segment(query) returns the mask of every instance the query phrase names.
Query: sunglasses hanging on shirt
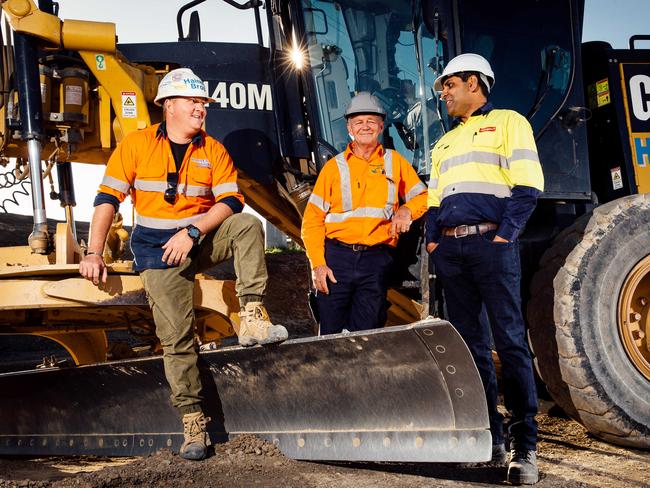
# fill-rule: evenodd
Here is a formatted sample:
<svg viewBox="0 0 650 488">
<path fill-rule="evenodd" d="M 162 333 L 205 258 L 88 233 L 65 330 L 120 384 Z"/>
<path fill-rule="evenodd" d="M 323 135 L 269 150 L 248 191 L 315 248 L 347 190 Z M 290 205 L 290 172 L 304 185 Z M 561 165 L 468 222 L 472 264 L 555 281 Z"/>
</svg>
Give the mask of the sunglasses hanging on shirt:
<svg viewBox="0 0 650 488">
<path fill-rule="evenodd" d="M 171 205 L 175 205 L 177 198 L 177 194 L 178 182 L 179 176 L 177 172 L 173 173 L 167 173 L 167 188 L 164 193 L 164 200 Z"/>
</svg>

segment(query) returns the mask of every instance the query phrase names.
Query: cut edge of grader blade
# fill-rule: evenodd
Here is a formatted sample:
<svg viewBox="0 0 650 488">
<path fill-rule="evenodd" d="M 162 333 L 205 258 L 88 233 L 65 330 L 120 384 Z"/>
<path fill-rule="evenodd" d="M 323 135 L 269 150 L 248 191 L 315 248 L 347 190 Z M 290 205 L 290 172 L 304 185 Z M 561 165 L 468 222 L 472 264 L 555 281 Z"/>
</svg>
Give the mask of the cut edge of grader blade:
<svg viewBox="0 0 650 488">
<path fill-rule="evenodd" d="M 275 443 L 287 457 L 306 460 L 343 461 L 448 462 L 477 462 L 490 460 L 491 442 L 486 404 L 481 380 L 466 345 L 448 321 L 426 320 L 407 325 L 353 333 L 296 339 L 270 347 L 231 347 L 200 353 L 200 367 L 204 389 L 204 412 L 212 419 L 208 427 L 215 443 L 248 432 Z M 182 425 L 170 401 L 160 356 L 62 369 L 0 374 L 0 455 L 145 455 L 164 447 L 177 450 L 182 442 Z"/>
</svg>

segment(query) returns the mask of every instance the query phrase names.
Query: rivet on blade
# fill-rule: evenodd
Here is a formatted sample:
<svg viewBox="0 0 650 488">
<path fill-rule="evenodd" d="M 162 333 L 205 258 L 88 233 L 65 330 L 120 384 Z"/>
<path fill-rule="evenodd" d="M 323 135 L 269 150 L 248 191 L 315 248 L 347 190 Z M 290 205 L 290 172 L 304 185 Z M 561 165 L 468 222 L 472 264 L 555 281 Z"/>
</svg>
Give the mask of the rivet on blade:
<svg viewBox="0 0 650 488">
<path fill-rule="evenodd" d="M 361 439 L 358 437 L 354 437 L 352 443 L 354 447 L 359 447 L 361 444 Z"/>
<path fill-rule="evenodd" d="M 432 336 L 434 334 L 433 330 L 429 329 L 425 329 L 424 328 L 423 333 L 428 336 Z"/>
<path fill-rule="evenodd" d="M 449 443 L 452 448 L 458 446 L 459 442 L 459 439 L 456 437 L 451 437 L 449 441 Z"/>
<path fill-rule="evenodd" d="M 422 447 L 424 443 L 424 439 L 421 437 L 416 435 L 415 442 L 416 447 L 420 448 Z"/>
<path fill-rule="evenodd" d="M 436 347 L 436 351 L 439 353 L 444 353 L 446 352 L 446 348 L 445 347 L 441 345 L 437 345 Z"/>
<path fill-rule="evenodd" d="M 457 397 L 462 398 L 464 395 L 464 391 L 460 388 L 456 388 L 455 391 L 456 396 L 459 396 Z"/>
<path fill-rule="evenodd" d="M 166 442 L 167 446 L 170 447 L 172 446 L 172 439 L 170 438 L 168 438 Z"/>
<path fill-rule="evenodd" d="M 329 437 L 325 437 L 324 441 L 324 445 L 327 447 L 330 447 L 332 444 L 332 439 Z"/>
<path fill-rule="evenodd" d="M 455 374 L 456 370 L 456 369 L 453 365 L 449 365 L 446 367 L 446 371 L 450 374 Z"/>
<path fill-rule="evenodd" d="M 391 441 L 390 437 L 386 436 L 383 440 L 383 444 L 385 447 L 389 447 L 391 443 Z"/>
<path fill-rule="evenodd" d="M 476 437 L 473 436 L 469 437 L 469 438 L 467 442 L 469 446 L 473 446 L 476 445 L 477 441 Z"/>
<path fill-rule="evenodd" d="M 299 438 L 297 441 L 297 446 L 301 448 L 305 446 L 305 439 L 303 438 Z"/>
</svg>

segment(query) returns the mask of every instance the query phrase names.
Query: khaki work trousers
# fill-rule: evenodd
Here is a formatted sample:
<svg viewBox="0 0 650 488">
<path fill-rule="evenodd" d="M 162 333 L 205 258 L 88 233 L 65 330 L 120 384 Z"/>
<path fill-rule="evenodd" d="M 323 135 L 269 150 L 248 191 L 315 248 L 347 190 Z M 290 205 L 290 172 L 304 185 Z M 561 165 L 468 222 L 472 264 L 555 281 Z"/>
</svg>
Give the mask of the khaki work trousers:
<svg viewBox="0 0 650 488">
<path fill-rule="evenodd" d="M 165 374 L 171 389 L 171 402 L 183 415 L 201 410 L 201 385 L 197 363 L 197 353 L 194 346 L 194 316 L 193 298 L 195 275 L 233 256 L 235 271 L 237 276 L 236 289 L 238 296 L 249 295 L 263 296 L 268 276 L 264 256 L 264 236 L 261 222 L 253 215 L 240 213 L 229 217 L 215 230 L 205 236 L 200 243 L 198 252 L 179 266 L 173 268 L 144 270 L 140 274 L 153 315 L 157 334 L 163 348 L 163 358 Z"/>
</svg>

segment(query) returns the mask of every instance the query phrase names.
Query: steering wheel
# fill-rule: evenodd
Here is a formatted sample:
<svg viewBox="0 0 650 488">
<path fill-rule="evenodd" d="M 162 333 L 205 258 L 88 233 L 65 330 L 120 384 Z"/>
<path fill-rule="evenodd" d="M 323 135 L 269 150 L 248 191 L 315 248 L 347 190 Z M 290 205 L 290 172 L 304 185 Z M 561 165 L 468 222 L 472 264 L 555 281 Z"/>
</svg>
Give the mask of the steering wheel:
<svg viewBox="0 0 650 488">
<path fill-rule="evenodd" d="M 399 89 L 393 87 L 389 87 L 374 92 L 373 95 L 377 97 L 384 106 L 386 110 L 386 123 L 388 124 L 403 121 L 408 111 L 408 106 L 404 98 L 404 96 Z"/>
</svg>

